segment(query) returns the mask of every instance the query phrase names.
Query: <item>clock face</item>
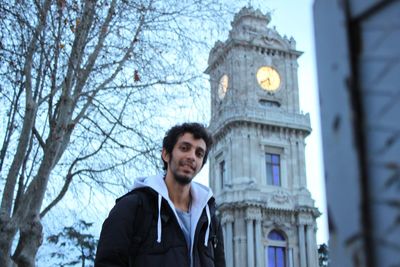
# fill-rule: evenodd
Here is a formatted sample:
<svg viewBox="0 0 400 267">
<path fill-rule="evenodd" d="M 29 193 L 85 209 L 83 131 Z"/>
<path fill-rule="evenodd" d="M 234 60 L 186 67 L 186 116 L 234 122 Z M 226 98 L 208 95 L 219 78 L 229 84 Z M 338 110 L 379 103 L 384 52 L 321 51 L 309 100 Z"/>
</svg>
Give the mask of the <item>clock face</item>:
<svg viewBox="0 0 400 267">
<path fill-rule="evenodd" d="M 224 98 L 226 93 L 228 89 L 228 85 L 229 79 L 227 75 L 225 74 L 220 78 L 218 88 L 218 95 L 221 100 Z"/>
<path fill-rule="evenodd" d="M 276 69 L 273 68 L 269 66 L 264 66 L 260 68 L 259 69 L 256 75 L 258 83 L 264 90 L 271 91 L 271 92 L 275 91 L 279 88 L 281 81 L 280 76 Z"/>
</svg>

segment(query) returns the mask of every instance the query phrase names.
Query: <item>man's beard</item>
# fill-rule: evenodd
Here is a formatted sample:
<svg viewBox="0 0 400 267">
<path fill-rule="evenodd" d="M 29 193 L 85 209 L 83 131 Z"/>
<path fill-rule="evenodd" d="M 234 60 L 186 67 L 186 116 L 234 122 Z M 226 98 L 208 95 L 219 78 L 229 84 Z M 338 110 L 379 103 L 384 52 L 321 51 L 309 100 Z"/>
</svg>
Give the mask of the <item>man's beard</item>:
<svg viewBox="0 0 400 267">
<path fill-rule="evenodd" d="M 175 182 L 176 180 L 179 184 L 184 186 L 190 184 L 192 180 L 192 178 L 187 176 L 181 175 L 175 173 L 174 176 Z"/>
<path fill-rule="evenodd" d="M 183 186 L 190 184 L 194 177 L 196 173 L 194 166 L 192 175 L 188 174 L 187 175 L 179 173 L 179 169 L 182 165 L 189 164 L 183 161 L 176 162 L 177 165 L 175 170 L 175 168 L 170 169 L 172 170 L 173 177 L 175 181 L 179 184 Z M 172 162 L 173 160 L 172 156 L 169 162 L 169 166 L 173 166 Z"/>
</svg>

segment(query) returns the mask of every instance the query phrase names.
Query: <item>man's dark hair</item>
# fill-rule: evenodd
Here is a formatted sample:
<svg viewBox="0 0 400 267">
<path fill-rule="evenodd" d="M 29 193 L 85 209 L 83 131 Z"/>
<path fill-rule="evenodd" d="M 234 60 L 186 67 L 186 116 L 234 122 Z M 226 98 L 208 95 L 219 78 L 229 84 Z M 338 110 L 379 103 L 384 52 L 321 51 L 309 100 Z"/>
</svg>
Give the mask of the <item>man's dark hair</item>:
<svg viewBox="0 0 400 267">
<path fill-rule="evenodd" d="M 191 133 L 195 139 L 203 139 L 206 145 L 206 149 L 204 157 L 202 167 L 206 163 L 208 155 L 209 150 L 213 142 L 211 134 L 208 131 L 202 124 L 196 123 L 182 123 L 184 124 L 174 126 L 166 132 L 166 134 L 163 140 L 163 147 L 169 155 L 172 155 L 172 151 L 179 137 L 180 137 L 186 133 Z M 164 164 L 163 169 L 167 171 L 168 164 L 162 159 Z"/>
</svg>

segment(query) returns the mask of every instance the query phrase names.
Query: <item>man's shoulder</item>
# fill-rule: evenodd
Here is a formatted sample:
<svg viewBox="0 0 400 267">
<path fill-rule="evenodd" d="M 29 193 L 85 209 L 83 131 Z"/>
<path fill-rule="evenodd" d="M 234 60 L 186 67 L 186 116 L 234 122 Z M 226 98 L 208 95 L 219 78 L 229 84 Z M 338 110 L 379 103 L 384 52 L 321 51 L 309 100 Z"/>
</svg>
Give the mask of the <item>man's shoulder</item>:
<svg viewBox="0 0 400 267">
<path fill-rule="evenodd" d="M 110 214 L 117 216 L 131 216 L 128 214 L 134 214 L 136 210 L 149 210 L 154 206 L 156 201 L 154 197 L 153 198 L 154 193 L 150 190 L 142 188 L 144 189 L 135 189 L 118 198 L 113 209 L 111 210 Z"/>
<path fill-rule="evenodd" d="M 140 188 L 136 188 L 130 191 L 124 195 L 116 199 L 116 203 L 123 202 L 127 203 L 138 202 L 140 203 L 141 202 L 144 200 L 148 200 L 155 196 L 155 191 L 149 187 L 144 187 Z"/>
<path fill-rule="evenodd" d="M 152 201 L 153 192 L 151 190 L 143 188 L 139 188 L 141 189 L 134 189 L 130 191 L 124 195 L 116 199 L 114 209 L 135 209 L 138 207 L 143 206 L 147 206 L 150 204 L 148 203 Z"/>
</svg>

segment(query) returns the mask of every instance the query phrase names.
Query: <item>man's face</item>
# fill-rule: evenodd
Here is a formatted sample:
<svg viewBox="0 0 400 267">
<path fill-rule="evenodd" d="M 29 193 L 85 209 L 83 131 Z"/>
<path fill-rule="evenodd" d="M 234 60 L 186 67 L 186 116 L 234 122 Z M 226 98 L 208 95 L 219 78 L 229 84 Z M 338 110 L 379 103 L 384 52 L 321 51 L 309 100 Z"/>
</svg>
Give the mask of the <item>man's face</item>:
<svg viewBox="0 0 400 267">
<path fill-rule="evenodd" d="M 179 183 L 183 185 L 189 184 L 198 172 L 201 170 L 206 150 L 206 145 L 204 139 L 195 139 L 191 133 L 185 133 L 178 138 L 177 142 L 173 148 L 171 155 L 164 150 L 162 152 L 163 159 L 168 163 L 167 175 L 172 175 L 172 178 Z"/>
</svg>

